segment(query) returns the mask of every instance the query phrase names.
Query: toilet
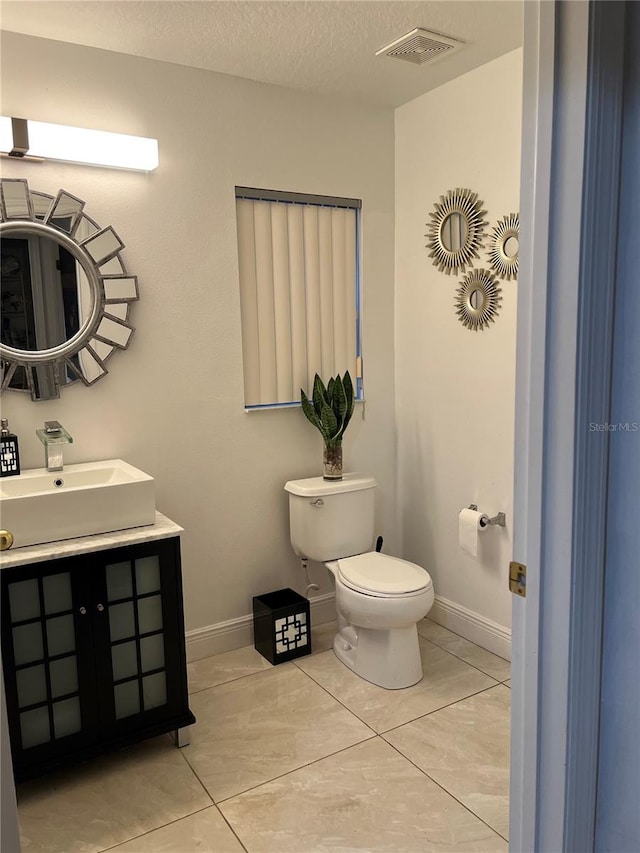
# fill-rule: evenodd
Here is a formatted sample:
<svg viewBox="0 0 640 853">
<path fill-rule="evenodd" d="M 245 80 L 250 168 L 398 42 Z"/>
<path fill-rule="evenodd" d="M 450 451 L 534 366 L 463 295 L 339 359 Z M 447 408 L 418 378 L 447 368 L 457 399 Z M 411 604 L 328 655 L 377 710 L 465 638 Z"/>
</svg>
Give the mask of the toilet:
<svg viewBox="0 0 640 853">
<path fill-rule="evenodd" d="M 416 623 L 430 611 L 434 601 L 433 585 L 429 574 L 420 566 L 373 550 L 376 480 L 372 477 L 353 473 L 344 475 L 341 480 L 331 481 L 319 477 L 288 481 L 284 487 L 289 496 L 290 536 L 294 552 L 302 559 L 323 562 L 335 578 L 338 629 L 333 646 L 337 658 L 363 679 L 387 689 L 398 689 L 411 686 L 422 679 L 422 668 Z"/>
</svg>

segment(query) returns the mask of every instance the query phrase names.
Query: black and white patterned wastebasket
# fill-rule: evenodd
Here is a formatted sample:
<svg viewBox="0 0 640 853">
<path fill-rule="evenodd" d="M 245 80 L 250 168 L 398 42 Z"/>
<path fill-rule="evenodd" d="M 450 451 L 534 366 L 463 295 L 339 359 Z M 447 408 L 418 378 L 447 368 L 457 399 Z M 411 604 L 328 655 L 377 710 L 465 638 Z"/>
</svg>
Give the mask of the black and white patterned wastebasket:
<svg viewBox="0 0 640 853">
<path fill-rule="evenodd" d="M 311 650 L 310 619 L 310 608 L 308 599 L 288 588 L 253 597 L 254 644 L 257 651 L 274 665 L 309 654 Z"/>
</svg>

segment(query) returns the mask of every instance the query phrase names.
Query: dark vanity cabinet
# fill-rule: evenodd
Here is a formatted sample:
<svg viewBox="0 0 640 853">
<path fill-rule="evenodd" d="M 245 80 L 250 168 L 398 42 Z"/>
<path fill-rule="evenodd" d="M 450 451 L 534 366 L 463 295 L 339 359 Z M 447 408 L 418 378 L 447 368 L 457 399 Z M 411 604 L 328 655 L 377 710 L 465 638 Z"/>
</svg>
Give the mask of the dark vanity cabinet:
<svg viewBox="0 0 640 853">
<path fill-rule="evenodd" d="M 9 726 L 15 776 L 18 781 L 135 741 L 185 727 L 195 722 L 188 705 L 179 538 L 175 537 L 2 569 L 2 654 Z"/>
</svg>

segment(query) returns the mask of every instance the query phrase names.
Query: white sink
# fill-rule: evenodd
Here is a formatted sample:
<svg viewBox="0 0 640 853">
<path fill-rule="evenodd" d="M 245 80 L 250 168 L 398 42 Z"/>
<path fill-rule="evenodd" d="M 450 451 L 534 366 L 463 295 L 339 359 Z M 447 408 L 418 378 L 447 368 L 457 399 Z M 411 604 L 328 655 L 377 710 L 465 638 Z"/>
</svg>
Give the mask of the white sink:
<svg viewBox="0 0 640 853">
<path fill-rule="evenodd" d="M 153 524 L 155 520 L 155 494 L 153 477 L 119 459 L 68 465 L 60 472 L 48 472 L 45 468 L 26 470 L 21 475 L 0 479 L 0 526 L 14 535 L 14 548 Z"/>
</svg>

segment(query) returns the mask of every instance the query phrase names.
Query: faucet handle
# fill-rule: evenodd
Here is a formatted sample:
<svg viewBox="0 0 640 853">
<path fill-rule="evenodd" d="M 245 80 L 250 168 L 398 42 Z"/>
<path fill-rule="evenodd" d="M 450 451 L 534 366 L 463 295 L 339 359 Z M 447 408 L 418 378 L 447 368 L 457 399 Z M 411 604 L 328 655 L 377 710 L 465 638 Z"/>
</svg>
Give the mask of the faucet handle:
<svg viewBox="0 0 640 853">
<path fill-rule="evenodd" d="M 69 443 L 73 443 L 73 437 L 56 421 L 45 421 L 44 428 L 36 430 L 36 434 L 40 440 L 45 446 L 52 445 L 57 445 Z"/>
</svg>

